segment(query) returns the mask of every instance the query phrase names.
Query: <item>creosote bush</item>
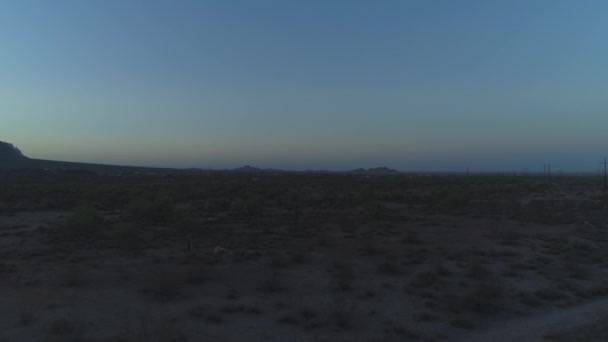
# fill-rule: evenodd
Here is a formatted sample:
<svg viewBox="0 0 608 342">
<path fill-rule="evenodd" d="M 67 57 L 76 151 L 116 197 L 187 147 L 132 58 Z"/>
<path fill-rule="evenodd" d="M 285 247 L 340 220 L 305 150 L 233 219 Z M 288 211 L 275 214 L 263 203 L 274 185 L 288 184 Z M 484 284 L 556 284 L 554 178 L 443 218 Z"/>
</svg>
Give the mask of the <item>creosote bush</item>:
<svg viewBox="0 0 608 342">
<path fill-rule="evenodd" d="M 248 199 L 237 199 L 231 203 L 231 209 L 238 215 L 253 217 L 262 216 L 264 208 L 263 207 L 263 203 L 262 199 L 258 198 L 250 198 Z"/>
<path fill-rule="evenodd" d="M 77 235 L 90 235 L 99 232 L 103 227 L 103 219 L 98 211 L 94 208 L 90 206 L 81 206 L 74 210 L 73 214 L 65 221 L 64 229 L 66 233 Z"/>
<path fill-rule="evenodd" d="M 384 218 L 387 214 L 387 208 L 383 205 L 377 202 L 370 202 L 364 206 L 364 208 L 366 212 L 369 217 L 375 219 L 379 219 Z"/>
<path fill-rule="evenodd" d="M 158 196 L 153 200 L 142 198 L 135 198 L 130 204 L 128 209 L 129 213 L 139 220 L 146 221 L 151 221 L 164 223 L 168 222 L 173 218 L 174 212 L 174 202 L 170 197 L 164 196 Z"/>
<path fill-rule="evenodd" d="M 111 233 L 111 237 L 116 241 L 118 245 L 124 248 L 130 249 L 139 246 L 141 241 L 140 237 L 140 233 L 141 229 L 137 224 L 133 223 L 122 222 L 115 224 L 112 228 Z"/>
<path fill-rule="evenodd" d="M 431 269 L 423 269 L 415 272 L 412 276 L 410 280 L 410 285 L 417 288 L 429 287 L 436 283 L 440 279 L 436 271 Z"/>
</svg>

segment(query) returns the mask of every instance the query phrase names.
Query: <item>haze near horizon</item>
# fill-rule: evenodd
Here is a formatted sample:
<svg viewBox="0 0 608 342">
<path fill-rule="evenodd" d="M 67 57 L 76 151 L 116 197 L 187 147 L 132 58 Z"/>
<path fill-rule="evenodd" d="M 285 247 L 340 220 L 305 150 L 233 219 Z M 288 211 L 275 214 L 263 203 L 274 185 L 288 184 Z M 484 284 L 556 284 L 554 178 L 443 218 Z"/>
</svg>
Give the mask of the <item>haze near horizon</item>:
<svg viewBox="0 0 608 342">
<path fill-rule="evenodd" d="M 541 169 L 546 161 L 565 171 L 594 171 L 606 152 L 608 117 L 608 46 L 604 41 L 608 33 L 608 3 L 600 1 L 379 1 L 375 2 L 355 1 L 6 1 L 0 13 L 0 140 L 13 143 L 32 158 L 100 163 L 176 167 L 226 168 L 248 164 L 267 168 L 343 170 L 384 165 L 404 171 L 502 170 Z"/>
</svg>

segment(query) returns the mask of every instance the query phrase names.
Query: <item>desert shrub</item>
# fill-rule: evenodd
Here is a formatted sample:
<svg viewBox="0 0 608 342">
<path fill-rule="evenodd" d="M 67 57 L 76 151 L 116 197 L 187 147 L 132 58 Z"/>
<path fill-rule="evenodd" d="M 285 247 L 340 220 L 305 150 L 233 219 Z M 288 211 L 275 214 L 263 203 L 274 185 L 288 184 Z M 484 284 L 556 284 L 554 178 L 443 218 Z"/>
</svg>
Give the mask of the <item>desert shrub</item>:
<svg viewBox="0 0 608 342">
<path fill-rule="evenodd" d="M 77 325 L 74 321 L 62 318 L 63 319 L 59 319 L 52 321 L 48 327 L 47 331 L 50 335 L 61 336 L 71 335 L 77 332 Z"/>
<path fill-rule="evenodd" d="M 131 200 L 128 205 L 127 208 L 128 213 L 138 218 L 146 217 L 147 213 L 150 211 L 151 203 L 152 201 L 148 199 L 140 197 L 136 197 Z"/>
<path fill-rule="evenodd" d="M 433 194 L 436 199 L 440 200 L 443 206 L 448 209 L 461 209 L 469 203 L 470 199 L 470 195 L 461 189 L 452 189 L 450 190 L 446 189 L 438 191 Z"/>
<path fill-rule="evenodd" d="M 258 288 L 261 292 L 270 294 L 284 291 L 286 288 L 279 278 L 278 274 L 272 272 L 267 275 Z"/>
<path fill-rule="evenodd" d="M 499 310 L 499 300 L 504 296 L 504 289 L 501 283 L 495 279 L 489 279 L 477 284 L 476 288 L 460 299 L 460 308 L 469 311 L 477 313 L 491 313 Z"/>
<path fill-rule="evenodd" d="M 282 316 L 277 319 L 277 322 L 283 324 L 292 325 L 296 325 L 300 323 L 300 319 L 294 314 L 290 313 L 284 313 Z"/>
<path fill-rule="evenodd" d="M 426 322 L 435 321 L 439 318 L 434 314 L 426 311 L 424 311 L 414 315 L 414 319 L 417 321 Z"/>
<path fill-rule="evenodd" d="M 174 211 L 174 203 L 171 197 L 165 196 L 157 196 L 152 203 L 152 209 L 151 207 L 152 212 L 149 213 L 150 217 L 160 222 L 166 222 L 170 221 L 173 217 Z"/>
<path fill-rule="evenodd" d="M 370 189 L 372 188 L 365 188 L 355 193 L 354 198 L 355 203 L 359 204 L 368 202 L 374 199 L 374 192 Z"/>
<path fill-rule="evenodd" d="M 590 269 L 587 265 L 581 263 L 569 262 L 565 262 L 565 263 L 564 267 L 569 276 L 576 279 L 587 279 L 591 276 L 591 272 Z"/>
<path fill-rule="evenodd" d="M 567 295 L 555 289 L 551 288 L 543 288 L 536 291 L 535 294 L 538 298 L 549 301 L 554 301 L 562 299 L 567 298 Z"/>
<path fill-rule="evenodd" d="M 216 214 L 230 209 L 231 202 L 229 200 L 222 198 L 210 198 L 203 201 L 199 201 L 195 202 L 195 208 L 200 212 L 211 214 Z"/>
<path fill-rule="evenodd" d="M 334 323 L 337 328 L 344 330 L 351 330 L 354 325 L 354 318 L 351 310 L 348 310 L 347 306 L 344 300 L 340 299 L 336 299 L 331 303 L 330 310 L 330 320 Z"/>
<path fill-rule="evenodd" d="M 67 233 L 77 235 L 88 235 L 96 233 L 100 231 L 103 225 L 103 219 L 98 211 L 94 208 L 90 206 L 81 206 L 74 210 L 71 216 L 66 221 L 64 225 L 64 229 Z"/>
<path fill-rule="evenodd" d="M 477 260 L 472 262 L 469 266 L 469 268 L 466 275 L 471 278 L 480 279 L 490 275 L 490 271 L 485 267 L 478 261 Z"/>
<path fill-rule="evenodd" d="M 149 320 L 149 319 L 142 317 L 141 321 L 137 324 L 125 324 L 125 326 L 120 333 L 116 335 L 104 340 L 110 342 L 140 342 L 144 341 L 157 342 L 175 342 L 188 341 L 187 337 L 177 325 L 176 323 L 168 318 L 163 319 L 161 318 Z"/>
<path fill-rule="evenodd" d="M 470 319 L 462 317 L 457 317 L 451 320 L 450 319 L 450 324 L 453 326 L 460 328 L 467 329 L 472 329 L 476 326 L 475 325 Z"/>
<path fill-rule="evenodd" d="M 189 252 L 192 248 L 192 241 L 195 235 L 200 232 L 199 227 L 194 221 L 191 213 L 185 210 L 179 210 L 175 211 L 171 225 L 175 232 L 181 236 L 185 241 L 185 247 Z"/>
<path fill-rule="evenodd" d="M 170 221 L 173 217 L 174 213 L 174 204 L 172 199 L 167 196 L 158 196 L 153 200 L 142 198 L 135 198 L 130 204 L 128 209 L 129 213 L 139 220 L 165 223 Z"/>
<path fill-rule="evenodd" d="M 348 291 L 352 289 L 355 278 L 354 266 L 351 262 L 343 260 L 336 260 L 331 271 L 331 275 L 334 283 L 337 289 L 341 291 Z"/>
<path fill-rule="evenodd" d="M 405 233 L 402 239 L 402 242 L 406 244 L 423 244 L 424 242 L 419 238 L 419 234 L 416 232 L 407 232 L 409 233 Z"/>
<path fill-rule="evenodd" d="M 347 233 L 351 233 L 355 232 L 358 228 L 357 224 L 354 219 L 350 218 L 343 218 L 339 221 L 339 225 L 342 232 Z"/>
<path fill-rule="evenodd" d="M 308 321 L 319 316 L 319 314 L 316 310 L 311 307 L 304 305 L 299 308 L 299 313 L 301 317 Z"/>
<path fill-rule="evenodd" d="M 38 317 L 34 310 L 30 308 L 26 308 L 22 307 L 19 312 L 18 317 L 18 322 L 19 326 L 26 327 L 28 327 L 32 325 L 37 321 Z"/>
<path fill-rule="evenodd" d="M 596 284 L 590 287 L 590 288 L 585 292 L 591 296 L 602 296 L 608 294 L 608 281 L 603 280 L 605 281 L 602 281 L 598 284 Z"/>
<path fill-rule="evenodd" d="M 224 321 L 223 317 L 217 314 L 215 314 L 211 313 L 205 317 L 206 321 L 207 321 L 210 323 L 216 324 L 220 324 L 224 322 Z"/>
<path fill-rule="evenodd" d="M 191 284 L 199 284 L 211 278 L 210 277 L 208 270 L 204 264 L 197 264 L 189 267 L 186 272 L 186 281 Z"/>
<path fill-rule="evenodd" d="M 376 219 L 380 219 L 386 217 L 388 211 L 386 207 L 380 203 L 376 202 L 368 202 L 364 207 L 366 214 L 371 218 Z"/>
<path fill-rule="evenodd" d="M 183 287 L 186 281 L 183 276 L 183 275 L 176 271 L 160 270 L 148 274 L 145 278 L 146 283 L 144 287 L 140 292 L 151 295 L 155 299 L 162 302 L 165 302 L 177 299 L 183 295 Z"/>
<path fill-rule="evenodd" d="M 419 270 L 415 272 L 412 276 L 410 280 L 410 285 L 417 288 L 427 287 L 431 286 L 436 283 L 440 279 L 436 271 L 431 269 L 422 269 L 424 270 Z"/>
<path fill-rule="evenodd" d="M 385 258 L 378 266 L 378 271 L 383 274 L 390 275 L 396 275 L 400 273 L 397 263 L 392 259 L 388 258 Z"/>
<path fill-rule="evenodd" d="M 268 266 L 273 269 L 280 269 L 289 267 L 292 263 L 292 261 L 289 257 L 288 255 L 282 254 L 273 254 L 270 258 L 268 262 Z"/>
<path fill-rule="evenodd" d="M 499 232 L 495 234 L 495 237 L 499 239 L 499 243 L 502 245 L 507 246 L 518 246 L 525 237 L 525 234 L 519 233 L 521 232 L 510 231 L 507 231 L 503 232 Z"/>
<path fill-rule="evenodd" d="M 78 265 L 73 265 L 66 268 L 66 269 L 59 273 L 60 279 L 61 284 L 68 287 L 81 287 L 87 285 L 89 281 L 88 276 L 84 268 Z"/>
<path fill-rule="evenodd" d="M 256 198 L 249 198 L 247 199 L 237 199 L 231 203 L 231 209 L 238 215 L 254 217 L 260 216 L 263 214 L 264 208 L 262 199 Z"/>
<path fill-rule="evenodd" d="M 444 263 L 440 261 L 436 263 L 434 267 L 435 272 L 440 276 L 448 276 L 452 274 L 452 272 L 448 266 Z"/>
<path fill-rule="evenodd" d="M 137 224 L 133 223 L 122 222 L 115 224 L 112 228 L 111 233 L 111 237 L 117 242 L 119 246 L 128 249 L 136 248 L 141 242 L 140 236 L 141 230 Z"/>
<path fill-rule="evenodd" d="M 527 306 L 532 307 L 537 307 L 541 305 L 542 303 L 534 296 L 527 292 L 522 292 L 518 294 L 521 303 Z"/>
</svg>

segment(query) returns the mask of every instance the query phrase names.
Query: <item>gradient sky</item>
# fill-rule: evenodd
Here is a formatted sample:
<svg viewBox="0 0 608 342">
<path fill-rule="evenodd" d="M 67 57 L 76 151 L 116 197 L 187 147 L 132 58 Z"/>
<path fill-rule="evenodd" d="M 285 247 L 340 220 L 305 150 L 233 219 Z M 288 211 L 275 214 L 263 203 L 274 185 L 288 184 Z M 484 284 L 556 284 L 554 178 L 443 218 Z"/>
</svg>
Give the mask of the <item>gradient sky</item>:
<svg viewBox="0 0 608 342">
<path fill-rule="evenodd" d="M 189 1 L 63 0 L 43 1 L 16 0 L 0 2 L 0 140 L 12 142 L 32 158 L 139 165 L 220 168 L 247 165 L 293 169 L 321 168 L 337 170 L 384 165 L 402 170 L 465 170 L 542 170 L 543 162 L 552 162 L 554 169 L 596 171 L 608 145 L 608 1 L 510 0 L 329 1 L 247 0 Z"/>
</svg>

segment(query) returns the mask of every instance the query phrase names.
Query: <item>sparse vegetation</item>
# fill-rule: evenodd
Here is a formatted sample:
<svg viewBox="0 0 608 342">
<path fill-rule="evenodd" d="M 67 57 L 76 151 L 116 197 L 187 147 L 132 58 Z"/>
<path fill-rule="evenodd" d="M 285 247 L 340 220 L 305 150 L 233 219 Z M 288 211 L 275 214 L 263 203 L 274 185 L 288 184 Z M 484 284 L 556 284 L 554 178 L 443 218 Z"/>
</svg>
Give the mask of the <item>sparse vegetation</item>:
<svg viewBox="0 0 608 342">
<path fill-rule="evenodd" d="M 91 237 L 102 229 L 103 229 L 103 219 L 98 210 L 90 206 L 80 206 L 74 210 L 72 214 L 65 223 L 64 228 L 66 233 L 76 237 Z"/>
<path fill-rule="evenodd" d="M 602 229 L 607 213 L 586 202 L 601 200 L 585 192 L 568 190 L 568 196 L 584 196 L 578 206 L 572 205 L 572 214 L 594 223 L 572 224 L 560 214 L 567 201 L 529 179 L 518 182 L 497 177 L 470 177 L 462 187 L 457 177 L 383 177 L 363 180 L 357 177 L 285 175 L 253 177 L 220 173 L 203 177 L 198 175 L 134 176 L 128 179 L 97 177 L 79 179 L 77 188 L 67 179 L 55 179 L 51 185 L 39 180 L 30 185 L 32 201 L 18 194 L 28 179 L 4 184 L 5 193 L 0 193 L 0 203 L 16 203 L 18 215 L 0 220 L 0 282 L 19 285 L 21 291 L 49 293 L 54 305 L 41 304 L 42 310 L 14 308 L 15 329 L 41 330 L 41 340 L 66 340 L 101 336 L 101 328 L 85 323 L 94 308 L 119 330 L 110 341 L 151 340 L 153 335 L 164 341 L 211 339 L 198 327 L 180 330 L 180 323 L 185 318 L 221 334 L 250 325 L 272 327 L 269 337 L 285 330 L 303 340 L 326 336 L 338 339 L 367 338 L 379 331 L 386 340 L 463 338 L 487 328 L 499 317 L 516 316 L 523 320 L 528 316 L 607 297 L 608 287 L 603 280 L 608 234 Z M 130 321 L 150 306 L 169 316 L 140 325 L 131 322 L 123 328 L 122 318 L 107 313 L 119 309 Z M 61 320 L 62 315 L 83 311 L 82 320 Z M 529 206 L 537 206 L 553 215 L 535 216 Z M 282 190 L 286 187 L 298 188 L 296 201 Z M 532 196 L 548 198 L 539 204 L 529 199 L 531 190 L 538 192 Z M 37 211 L 43 201 L 46 212 Z"/>
</svg>

